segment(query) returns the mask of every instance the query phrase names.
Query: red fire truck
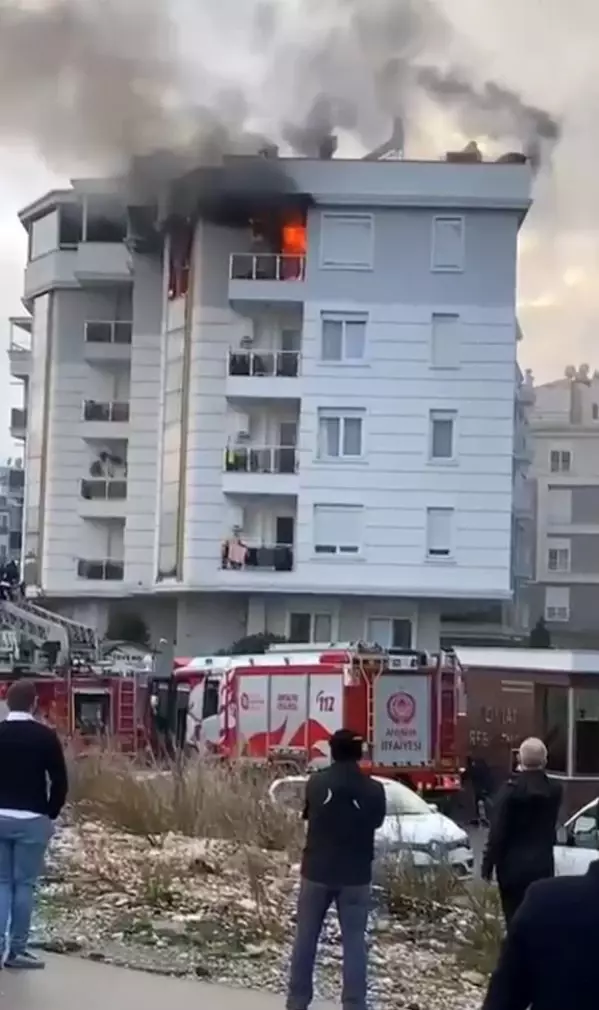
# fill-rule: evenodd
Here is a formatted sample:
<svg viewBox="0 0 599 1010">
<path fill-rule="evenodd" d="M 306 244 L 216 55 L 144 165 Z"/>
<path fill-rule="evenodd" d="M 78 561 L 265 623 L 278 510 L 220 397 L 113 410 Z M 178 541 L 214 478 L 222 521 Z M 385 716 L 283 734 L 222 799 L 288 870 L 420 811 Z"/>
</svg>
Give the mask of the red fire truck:
<svg viewBox="0 0 599 1010">
<path fill-rule="evenodd" d="M 312 767 L 328 762 L 328 739 L 337 728 L 346 727 L 356 730 L 365 740 L 364 766 L 374 773 L 394 777 L 431 796 L 457 792 L 460 787 L 457 722 L 462 703 L 462 684 L 459 669 L 450 653 L 430 654 L 409 650 L 382 650 L 362 644 L 336 645 L 317 652 L 314 646 L 277 645 L 263 655 L 230 657 L 199 657 L 173 674 L 176 702 L 170 701 L 178 741 L 232 759 L 291 762 Z"/>
</svg>

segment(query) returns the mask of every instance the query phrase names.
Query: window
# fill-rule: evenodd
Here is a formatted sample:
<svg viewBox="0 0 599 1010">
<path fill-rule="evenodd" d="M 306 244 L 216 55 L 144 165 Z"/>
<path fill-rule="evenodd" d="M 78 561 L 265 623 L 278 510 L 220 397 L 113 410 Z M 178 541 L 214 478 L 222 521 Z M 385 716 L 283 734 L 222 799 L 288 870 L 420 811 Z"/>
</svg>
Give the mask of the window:
<svg viewBox="0 0 599 1010">
<path fill-rule="evenodd" d="M 434 218 L 433 223 L 432 256 L 432 269 L 436 271 L 462 271 L 464 267 L 464 254 L 465 250 L 464 233 L 464 217 L 439 216 Z"/>
<path fill-rule="evenodd" d="M 430 459 L 437 461 L 450 461 L 454 459 L 454 433 L 456 413 L 447 411 L 430 411 Z"/>
<path fill-rule="evenodd" d="M 550 455 L 550 470 L 554 473 L 570 473 L 572 459 L 570 450 L 551 450 Z"/>
<path fill-rule="evenodd" d="M 319 642 L 326 643 L 333 641 L 333 620 L 331 614 L 319 613 L 293 613 L 289 613 L 289 632 L 288 637 L 290 642 L 301 643 Z"/>
<path fill-rule="evenodd" d="M 597 403 L 593 403 L 592 406 L 592 419 L 596 421 L 597 420 L 599 420 L 599 406 Z"/>
<path fill-rule="evenodd" d="M 450 369 L 459 368 L 461 357 L 461 340 L 460 319 L 459 315 L 445 314 L 433 314 L 432 319 L 431 352 L 431 367 Z"/>
<path fill-rule="evenodd" d="M 427 509 L 427 556 L 432 559 L 441 559 L 450 557 L 452 550 L 452 532 L 454 512 L 453 508 L 440 508 L 435 507 Z"/>
<path fill-rule="evenodd" d="M 34 260 L 58 249 L 59 245 L 59 219 L 58 210 L 54 210 L 31 223 L 29 239 L 29 256 L 30 260 Z"/>
<path fill-rule="evenodd" d="M 365 354 L 366 330 L 366 316 L 342 316 L 323 314 L 322 319 L 322 331 L 321 360 L 328 362 L 346 362 L 350 363 L 363 361 Z"/>
<path fill-rule="evenodd" d="M 539 736 L 545 741 L 548 751 L 548 762 L 547 767 L 550 772 L 563 774 L 567 772 L 568 758 L 568 688 L 555 685 L 549 686 L 537 684 L 534 688 L 534 706 L 540 720 L 540 731 Z"/>
<path fill-rule="evenodd" d="M 548 519 L 550 523 L 562 523 L 567 524 L 571 523 L 572 517 L 572 492 L 570 488 L 552 487 L 548 487 Z"/>
<path fill-rule="evenodd" d="M 373 269 L 373 244 L 374 222 L 371 215 L 363 214 L 348 215 L 324 212 L 321 217 L 321 267 L 326 268 L 355 269 Z"/>
<path fill-rule="evenodd" d="M 570 588 L 567 586 L 547 586 L 545 590 L 545 619 L 549 622 L 568 622 L 570 615 Z"/>
<path fill-rule="evenodd" d="M 372 644 L 377 644 L 383 648 L 411 648 L 412 642 L 412 620 L 405 618 L 382 618 L 374 617 L 367 620 L 366 640 Z"/>
<path fill-rule="evenodd" d="M 362 456 L 363 450 L 363 412 L 354 412 L 350 411 L 338 412 L 322 409 L 319 413 L 318 436 L 318 454 L 320 459 L 358 458 Z"/>
<path fill-rule="evenodd" d="M 574 688 L 574 774 L 596 776 L 599 772 L 599 750 L 596 745 L 599 734 L 599 691 L 596 687 Z"/>
<path fill-rule="evenodd" d="M 550 572 L 570 572 L 570 543 L 566 541 L 549 540 L 547 559 L 547 567 Z"/>
<path fill-rule="evenodd" d="M 568 825 L 568 837 L 571 841 L 570 842 L 574 847 L 595 850 L 599 849 L 599 801 L 594 801 L 596 802 L 588 807 L 573 820 Z M 581 775 L 585 772 L 577 772 Z"/>
<path fill-rule="evenodd" d="M 332 505 L 315 505 L 313 515 L 314 553 L 321 555 L 355 555 L 359 553 L 362 545 L 363 515 L 363 510 L 362 506 L 330 504 Z"/>
</svg>

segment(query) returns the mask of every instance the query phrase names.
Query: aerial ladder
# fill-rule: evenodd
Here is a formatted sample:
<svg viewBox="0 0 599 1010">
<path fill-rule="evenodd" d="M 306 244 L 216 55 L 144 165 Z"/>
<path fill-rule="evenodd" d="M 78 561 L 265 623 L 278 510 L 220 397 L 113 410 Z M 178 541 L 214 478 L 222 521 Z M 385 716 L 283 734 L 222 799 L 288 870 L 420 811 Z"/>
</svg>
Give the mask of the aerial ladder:
<svg viewBox="0 0 599 1010">
<path fill-rule="evenodd" d="M 76 658 L 94 661 L 98 658 L 99 650 L 98 637 L 94 629 L 78 622 L 55 613 L 29 600 L 0 600 L 0 626 L 16 633 L 20 639 L 29 639 L 38 649 L 42 649 L 49 643 L 56 643 L 57 652 L 56 663 L 61 666 Z"/>
</svg>

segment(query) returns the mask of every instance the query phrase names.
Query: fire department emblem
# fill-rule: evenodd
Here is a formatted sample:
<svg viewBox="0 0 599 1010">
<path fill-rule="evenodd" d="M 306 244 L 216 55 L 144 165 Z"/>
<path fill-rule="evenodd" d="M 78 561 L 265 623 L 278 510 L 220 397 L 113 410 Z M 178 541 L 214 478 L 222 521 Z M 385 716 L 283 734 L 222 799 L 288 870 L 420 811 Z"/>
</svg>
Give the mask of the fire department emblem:
<svg viewBox="0 0 599 1010">
<path fill-rule="evenodd" d="M 414 697 L 405 692 L 398 692 L 389 697 L 387 704 L 387 713 L 392 722 L 398 725 L 404 725 L 410 722 L 414 718 L 416 711 L 416 703 Z"/>
<path fill-rule="evenodd" d="M 240 705 L 243 710 L 248 710 L 250 707 L 250 701 L 249 697 L 246 693 L 242 693 L 239 700 L 240 701 Z"/>
</svg>

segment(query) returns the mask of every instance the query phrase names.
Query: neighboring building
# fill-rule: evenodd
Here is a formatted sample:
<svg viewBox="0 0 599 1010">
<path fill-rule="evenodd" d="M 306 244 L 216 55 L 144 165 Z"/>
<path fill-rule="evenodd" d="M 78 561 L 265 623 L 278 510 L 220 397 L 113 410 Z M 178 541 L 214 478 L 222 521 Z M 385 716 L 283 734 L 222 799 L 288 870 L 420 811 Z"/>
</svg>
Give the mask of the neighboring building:
<svg viewBox="0 0 599 1010">
<path fill-rule="evenodd" d="M 22 459 L 13 460 L 9 459 L 6 464 L 0 466 L 0 564 L 4 564 L 10 561 L 21 562 L 24 493 L 25 477 Z"/>
<path fill-rule="evenodd" d="M 552 635 L 552 643 L 566 647 L 599 648 L 599 374 L 590 375 L 586 365 L 577 370 L 569 366 L 565 378 L 537 387 L 531 423 L 534 440 L 534 461 L 533 472 L 536 482 L 537 512 L 536 561 L 535 583 L 530 590 L 531 623 L 544 616 Z"/>
<path fill-rule="evenodd" d="M 24 298 L 34 323 L 28 397 L 26 542 L 28 576 L 63 613 L 105 629 L 113 602 L 144 615 L 155 640 L 176 638 L 178 653 L 210 652 L 263 629 L 299 640 L 375 639 L 383 644 L 432 646 L 471 627 L 502 632 L 513 609 L 514 484 L 520 427 L 515 302 L 517 236 L 530 202 L 530 170 L 524 163 L 360 161 L 247 157 L 226 159 L 223 168 L 209 174 L 199 171 L 176 183 L 156 219 L 148 207 L 126 207 L 106 184 L 76 181 L 70 190 L 49 193 L 20 214 L 30 239 Z"/>
</svg>

